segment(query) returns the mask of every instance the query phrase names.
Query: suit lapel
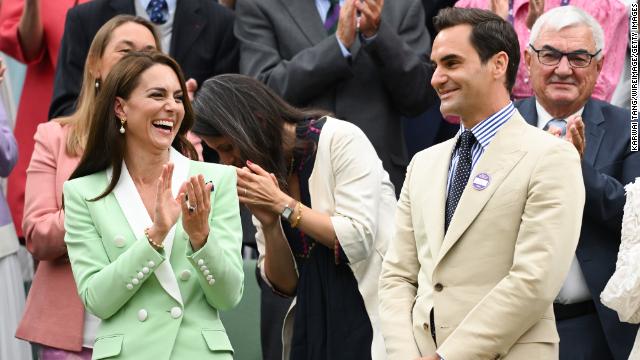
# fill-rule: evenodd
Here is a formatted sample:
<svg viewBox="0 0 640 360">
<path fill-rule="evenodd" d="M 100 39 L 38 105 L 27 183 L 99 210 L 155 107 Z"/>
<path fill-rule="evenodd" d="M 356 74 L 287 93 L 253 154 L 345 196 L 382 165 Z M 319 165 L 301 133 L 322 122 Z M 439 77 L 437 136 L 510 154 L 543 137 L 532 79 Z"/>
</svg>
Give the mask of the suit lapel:
<svg viewBox="0 0 640 360">
<path fill-rule="evenodd" d="M 130 227 L 135 235 L 139 236 L 144 233 L 144 229 L 150 227 L 153 223 L 148 214 L 146 209 L 123 160 L 121 176 L 113 191 L 113 193 Z M 171 253 L 177 225 L 174 225 L 169 232 L 164 240 L 166 259 L 159 265 L 154 273 L 160 284 L 165 291 L 180 304 L 183 304 L 181 295 L 176 278 L 170 263 Z M 171 147 L 170 156 L 171 160 L 175 165 L 172 180 L 172 192 L 176 197 L 182 183 L 187 179 L 189 170 L 189 161 Z M 108 168 L 106 173 L 109 180 L 112 176 L 112 168 Z"/>
<path fill-rule="evenodd" d="M 605 132 L 602 126 L 604 122 L 604 118 L 596 102 L 590 99 L 586 104 L 582 114 L 582 118 L 585 125 L 586 146 L 584 156 L 584 160 L 591 165 L 594 165 L 597 154 Z M 538 118 L 535 97 L 531 97 L 520 102 L 517 107 L 527 122 L 533 126 L 537 127 Z"/>
<path fill-rule="evenodd" d="M 284 9 L 289 13 L 291 17 L 308 40 L 311 45 L 315 45 L 327 37 L 327 33 L 324 28 L 314 0 L 281 0 Z"/>
<path fill-rule="evenodd" d="M 584 160 L 588 163 L 592 165 L 594 164 L 604 136 L 604 130 L 602 126 L 604 119 L 597 103 L 590 99 L 585 105 L 582 114 L 582 120 L 585 126 L 585 134 L 587 145 L 584 152 Z M 518 110 L 529 124 L 538 127 L 538 109 L 536 109 L 536 102 L 535 97 L 531 97 L 518 103 Z"/>
<path fill-rule="evenodd" d="M 430 204 L 423 213 L 425 229 L 428 235 L 430 249 L 434 259 L 438 256 L 444 237 L 444 216 L 447 193 L 446 189 L 448 174 L 452 153 L 458 138 L 457 136 L 447 142 L 439 154 L 434 154 L 435 163 L 430 166 L 430 170 L 420 182 L 424 184 L 431 184 L 424 187 L 423 196 L 419 202 L 423 204 Z M 434 178 L 428 175 L 428 174 L 435 174 Z"/>
<path fill-rule="evenodd" d="M 510 120 L 500 129 L 472 172 L 455 212 L 448 230 L 444 237 L 443 243 L 436 261 L 437 265 L 473 222 L 488 201 L 513 168 L 525 154 L 520 145 L 522 141 L 522 127 L 527 125 L 517 111 Z M 489 175 L 490 179 L 489 185 L 483 190 L 476 190 L 471 185 L 475 177 L 482 173 Z M 444 206 L 439 216 L 443 219 Z"/>
<path fill-rule="evenodd" d="M 180 62 L 187 56 L 189 50 L 204 28 L 206 23 L 205 17 L 200 12 L 200 0 L 189 0 L 187 1 L 177 1 L 176 10 L 174 19 L 170 49 L 165 49 L 166 52 L 169 53 Z"/>
<path fill-rule="evenodd" d="M 585 125 L 585 129 L 586 145 L 584 155 L 584 159 L 588 164 L 593 165 L 595 164 L 596 157 L 605 132 L 602 126 L 604 123 L 604 118 L 596 102 L 589 100 L 586 104 L 582 114 L 582 118 Z"/>
<path fill-rule="evenodd" d="M 520 113 L 527 123 L 535 127 L 539 126 L 538 125 L 538 119 L 536 105 L 535 97 L 530 97 L 518 103 L 517 108 Z"/>
</svg>

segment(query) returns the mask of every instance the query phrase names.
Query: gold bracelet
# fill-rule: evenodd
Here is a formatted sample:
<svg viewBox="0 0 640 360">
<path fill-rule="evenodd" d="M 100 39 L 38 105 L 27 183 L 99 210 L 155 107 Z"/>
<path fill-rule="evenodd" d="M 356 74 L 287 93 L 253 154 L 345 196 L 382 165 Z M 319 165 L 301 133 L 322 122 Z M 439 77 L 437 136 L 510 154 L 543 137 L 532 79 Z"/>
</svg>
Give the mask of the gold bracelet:
<svg viewBox="0 0 640 360">
<path fill-rule="evenodd" d="M 147 239 L 151 245 L 157 249 L 162 249 L 164 248 L 164 244 L 159 244 L 153 241 L 151 237 L 149 235 L 149 228 L 145 228 L 144 231 L 144 233 Z"/>
<path fill-rule="evenodd" d="M 296 228 L 299 224 L 300 221 L 302 217 L 302 213 L 301 202 L 297 202 L 296 207 L 298 214 L 294 220 L 294 221 L 291 222 L 291 226 L 292 228 Z"/>
</svg>

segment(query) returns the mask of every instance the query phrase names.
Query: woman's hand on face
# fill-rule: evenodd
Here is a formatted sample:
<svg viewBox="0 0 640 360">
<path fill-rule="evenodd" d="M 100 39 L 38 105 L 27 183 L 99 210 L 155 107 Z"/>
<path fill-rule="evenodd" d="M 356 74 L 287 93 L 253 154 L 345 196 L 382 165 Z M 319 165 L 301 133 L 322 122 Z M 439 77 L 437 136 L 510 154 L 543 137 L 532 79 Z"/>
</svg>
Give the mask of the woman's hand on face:
<svg viewBox="0 0 640 360">
<path fill-rule="evenodd" d="M 203 247 L 206 243 L 210 232 L 209 224 L 210 204 L 210 200 L 212 184 L 205 184 L 203 175 L 193 176 L 182 185 L 180 193 L 182 216 L 182 224 L 185 231 L 189 237 L 193 250 L 196 251 Z"/>
<path fill-rule="evenodd" d="M 180 214 L 180 207 L 179 198 L 173 198 L 171 187 L 172 187 L 172 175 L 174 166 L 171 162 L 167 164 L 163 165 L 163 170 L 161 176 L 158 180 L 157 187 L 154 220 L 153 225 L 150 230 L 154 235 L 153 237 L 155 242 L 162 243 L 166 235 L 176 222 Z"/>
<path fill-rule="evenodd" d="M 252 213 L 261 223 L 265 227 L 277 224 L 279 219 L 279 214 L 289 197 L 280 190 L 277 180 L 274 175 L 267 172 L 259 166 L 247 160 L 247 167 L 237 169 L 237 174 L 238 184 L 237 186 L 239 199 L 241 203 L 247 206 Z"/>
</svg>

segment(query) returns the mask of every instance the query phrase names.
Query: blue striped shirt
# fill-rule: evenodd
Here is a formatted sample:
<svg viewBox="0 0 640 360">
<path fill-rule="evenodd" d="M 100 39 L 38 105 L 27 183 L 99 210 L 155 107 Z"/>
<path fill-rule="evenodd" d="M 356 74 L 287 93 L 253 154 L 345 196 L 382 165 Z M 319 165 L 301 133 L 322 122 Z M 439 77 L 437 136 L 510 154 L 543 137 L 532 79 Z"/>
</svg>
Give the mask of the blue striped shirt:
<svg viewBox="0 0 640 360">
<path fill-rule="evenodd" d="M 515 108 L 512 102 L 509 102 L 509 104 L 488 118 L 479 123 L 470 130 L 474 136 L 476 140 L 472 146 L 471 152 L 472 158 L 472 165 L 471 172 L 473 172 L 478 161 L 489 145 L 502 125 L 508 121 L 515 112 Z M 448 175 L 447 186 L 447 192 L 449 192 L 449 188 L 459 159 L 459 148 L 455 148 L 453 153 Z M 461 123 L 460 129 L 456 135 L 458 137 L 465 130 Z"/>
</svg>

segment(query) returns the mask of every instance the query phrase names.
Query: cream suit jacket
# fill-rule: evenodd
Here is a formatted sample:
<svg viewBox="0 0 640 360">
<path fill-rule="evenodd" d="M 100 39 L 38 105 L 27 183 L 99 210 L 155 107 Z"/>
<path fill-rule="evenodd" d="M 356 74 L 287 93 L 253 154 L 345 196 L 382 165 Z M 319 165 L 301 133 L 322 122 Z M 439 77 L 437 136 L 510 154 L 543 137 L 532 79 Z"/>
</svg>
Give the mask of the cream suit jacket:
<svg viewBox="0 0 640 360">
<path fill-rule="evenodd" d="M 437 353 L 446 360 L 507 359 L 540 360 L 557 358 L 558 336 L 555 325 L 552 304 L 568 271 L 578 240 L 585 194 L 578 153 L 572 145 L 528 125 L 517 112 L 503 125 L 474 168 L 446 234 L 444 228 L 447 177 L 456 138 L 430 148 L 417 154 L 410 164 L 396 212 L 396 231 L 385 258 L 380 283 L 380 313 L 383 333 L 389 358 L 406 360 Z M 472 186 L 477 175 L 483 173 L 489 175 L 489 185 L 480 191 Z M 430 312 L 434 307 L 437 344 L 430 334 Z"/>
</svg>

